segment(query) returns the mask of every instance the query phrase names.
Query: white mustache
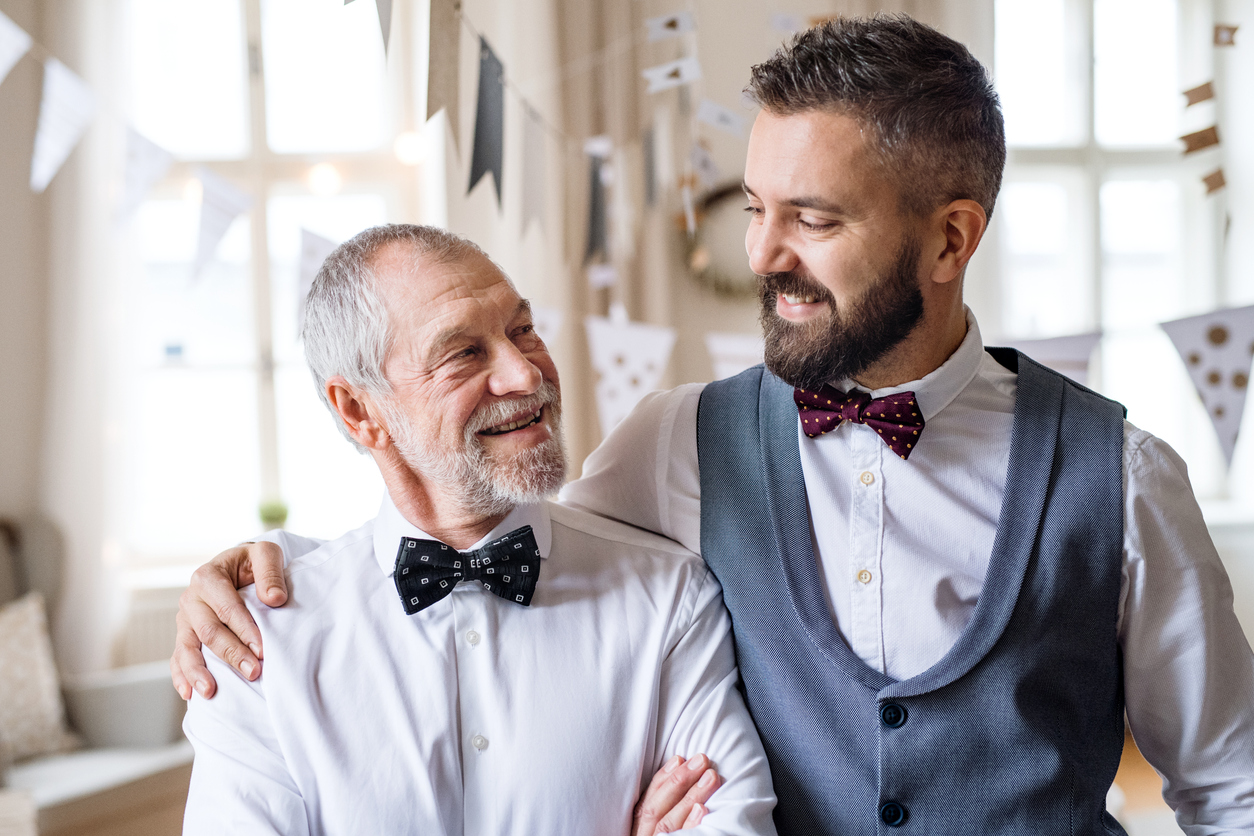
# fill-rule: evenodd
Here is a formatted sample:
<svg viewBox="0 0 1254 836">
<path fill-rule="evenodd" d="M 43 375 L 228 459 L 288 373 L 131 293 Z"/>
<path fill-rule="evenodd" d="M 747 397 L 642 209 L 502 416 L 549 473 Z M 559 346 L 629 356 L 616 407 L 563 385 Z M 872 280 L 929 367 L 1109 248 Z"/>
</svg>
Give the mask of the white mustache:
<svg viewBox="0 0 1254 836">
<path fill-rule="evenodd" d="M 560 392 L 554 384 L 545 380 L 536 392 L 531 395 L 490 403 L 478 409 L 471 417 L 466 426 L 466 433 L 473 434 L 505 422 L 512 417 L 523 413 L 530 414 L 546 406 L 551 407 L 555 412 L 560 407 Z"/>
</svg>

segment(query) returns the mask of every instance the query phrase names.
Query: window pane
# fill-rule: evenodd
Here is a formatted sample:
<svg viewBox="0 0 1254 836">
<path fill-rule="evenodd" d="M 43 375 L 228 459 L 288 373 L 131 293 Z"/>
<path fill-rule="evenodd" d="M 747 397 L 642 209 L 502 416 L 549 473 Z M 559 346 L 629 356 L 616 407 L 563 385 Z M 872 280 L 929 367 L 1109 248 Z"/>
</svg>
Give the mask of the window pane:
<svg viewBox="0 0 1254 836">
<path fill-rule="evenodd" d="M 1031 146 L 1076 144 L 1082 140 L 1084 97 L 1081 93 L 1075 51 L 1068 49 L 1065 0 L 997 0 L 995 7 L 995 68 L 996 84 L 1002 103 L 1008 145 Z"/>
<path fill-rule="evenodd" d="M 387 103 L 388 85 L 382 39 L 374 2 L 357 2 L 346 5 L 340 0 L 263 0 L 263 23 L 268 143 L 278 153 L 346 152 L 371 150 L 382 147 L 390 131 Z"/>
<path fill-rule="evenodd" d="M 127 11 L 132 122 L 138 131 L 179 157 L 191 159 L 227 159 L 243 157 L 248 151 L 247 92 L 246 67 L 240 0 L 198 0 L 194 2 L 172 2 L 168 0 L 129 0 Z"/>
<path fill-rule="evenodd" d="M 1175 0 L 1094 0 L 1095 76 L 1095 135 L 1099 144 L 1124 147 L 1172 145 L 1178 135 L 1182 99 L 1178 79 L 1177 14 Z"/>
<path fill-rule="evenodd" d="M 1183 222 L 1180 190 L 1176 181 L 1117 181 L 1104 183 L 1101 190 L 1100 203 L 1104 272 L 1103 312 L 1106 328 L 1114 329 L 1150 326 L 1178 316 L 1187 309 L 1180 263 L 1180 228 Z"/>
</svg>

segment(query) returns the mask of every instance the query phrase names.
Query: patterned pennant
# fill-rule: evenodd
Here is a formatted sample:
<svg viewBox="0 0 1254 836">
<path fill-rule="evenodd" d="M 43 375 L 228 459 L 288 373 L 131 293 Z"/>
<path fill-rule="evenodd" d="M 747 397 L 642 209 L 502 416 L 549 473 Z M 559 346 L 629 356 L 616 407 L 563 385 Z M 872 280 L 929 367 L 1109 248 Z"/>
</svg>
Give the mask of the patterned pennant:
<svg viewBox="0 0 1254 836">
<path fill-rule="evenodd" d="M 698 143 L 693 145 L 690 156 L 693 167 L 702 188 L 707 192 L 715 188 L 721 178 L 721 172 L 708 151 L 703 145 Z"/>
<path fill-rule="evenodd" d="M 1225 187 L 1226 181 L 1223 169 L 1220 168 L 1204 176 L 1202 180 L 1206 188 L 1206 193 L 1210 194 Z"/>
<path fill-rule="evenodd" d="M 489 171 L 493 173 L 496 193 L 499 209 L 501 204 L 503 146 L 503 117 L 504 105 L 503 66 L 485 39 L 480 37 L 480 69 L 476 118 L 470 179 L 468 194 Z"/>
<path fill-rule="evenodd" d="M 696 115 L 698 120 L 738 137 L 743 137 L 746 124 L 745 118 L 730 109 L 716 103 L 709 99 L 704 99 L 700 102 Z"/>
<path fill-rule="evenodd" d="M 734 376 L 764 361 L 764 341 L 761 335 L 752 334 L 708 332 L 705 336 L 706 347 L 712 362 L 715 380 Z"/>
<path fill-rule="evenodd" d="M 1171 339 L 1180 355 L 1214 426 L 1226 459 L 1230 466 L 1245 404 L 1254 353 L 1254 306 L 1220 310 L 1211 313 L 1160 324 Z"/>
<path fill-rule="evenodd" d="M 694 31 L 696 28 L 695 21 L 691 13 L 686 10 L 672 14 L 646 19 L 646 27 L 648 34 L 648 41 L 653 42 L 673 37 Z"/>
<path fill-rule="evenodd" d="M 42 193 L 63 164 L 86 130 L 95 114 L 96 102 L 94 93 L 78 76 L 55 58 L 45 60 L 45 73 L 42 99 L 31 164 L 30 187 L 33 192 Z"/>
<path fill-rule="evenodd" d="M 587 317 L 585 321 L 593 366 L 600 376 L 595 388 L 602 435 L 607 435 L 636 405 L 643 396 L 657 387 L 669 361 L 676 337 L 675 329 L 626 321 L 625 313 L 620 310 L 612 318 Z"/>
<path fill-rule="evenodd" d="M 656 93 L 677 87 L 697 80 L 702 77 L 699 61 L 696 57 L 687 57 L 645 69 L 642 74 L 648 82 L 647 93 Z"/>
<path fill-rule="evenodd" d="M 1088 385 L 1091 355 L 1101 340 L 1102 332 L 1094 332 L 1057 338 L 1003 341 L 1004 345 L 1017 349 L 1039 363 L 1065 375 L 1083 385 Z"/>
<path fill-rule="evenodd" d="M 452 132 L 454 149 L 459 150 L 459 76 L 461 28 L 459 14 L 460 0 L 430 0 L 428 85 L 427 90 L 427 120 L 444 108 L 447 121 Z"/>
<path fill-rule="evenodd" d="M 1183 94 L 1186 98 L 1186 107 L 1208 100 L 1213 99 L 1215 95 L 1213 83 L 1209 81 L 1201 85 L 1186 90 Z"/>
<path fill-rule="evenodd" d="M 195 175 L 202 186 L 202 197 L 197 250 L 192 275 L 198 275 L 213 257 L 221 241 L 236 217 L 248 211 L 252 205 L 252 197 L 229 182 L 206 168 L 197 168 Z"/>
<path fill-rule="evenodd" d="M 532 308 L 532 321 L 534 329 L 547 346 L 551 349 L 559 337 L 564 319 L 563 311 L 557 308 L 537 306 Z"/>
<path fill-rule="evenodd" d="M 1212 146 L 1218 145 L 1220 141 L 1217 132 L 1217 127 L 1211 126 L 1203 130 L 1191 133 L 1181 137 L 1185 144 L 1184 154 L 1188 154 L 1196 152 Z"/>
<path fill-rule="evenodd" d="M 125 176 L 125 190 L 119 213 L 122 217 L 128 215 L 138 207 L 152 187 L 165 177 L 174 160 L 172 154 L 149 140 L 132 128 L 128 128 L 127 153 Z"/>
<path fill-rule="evenodd" d="M 15 65 L 30 49 L 32 42 L 31 36 L 0 11 L 0 84 L 4 80 Z"/>
<path fill-rule="evenodd" d="M 1233 46 L 1235 43 L 1235 35 L 1239 27 L 1237 25 L 1217 24 L 1214 27 L 1214 45 L 1222 47 Z"/>
<path fill-rule="evenodd" d="M 302 228 L 298 277 L 297 334 L 302 333 L 307 299 L 317 274 L 325 260 L 338 245 L 333 241 Z"/>
<path fill-rule="evenodd" d="M 545 204 L 546 184 L 546 156 L 545 129 L 539 113 L 532 108 L 530 104 L 524 103 L 522 230 L 524 234 L 533 220 L 543 225 Z"/>
</svg>

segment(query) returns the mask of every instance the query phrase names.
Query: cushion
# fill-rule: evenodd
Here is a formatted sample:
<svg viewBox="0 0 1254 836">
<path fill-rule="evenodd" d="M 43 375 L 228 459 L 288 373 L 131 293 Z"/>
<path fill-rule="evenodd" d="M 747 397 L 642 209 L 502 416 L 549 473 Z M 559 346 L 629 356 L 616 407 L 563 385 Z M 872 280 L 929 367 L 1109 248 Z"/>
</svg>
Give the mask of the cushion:
<svg viewBox="0 0 1254 836">
<path fill-rule="evenodd" d="M 75 740 L 65 726 L 65 713 L 48 631 L 43 598 L 39 593 L 33 592 L 0 607 L 0 737 L 5 741 L 9 756 L 15 761 L 39 755 L 65 751 L 75 746 Z"/>
</svg>

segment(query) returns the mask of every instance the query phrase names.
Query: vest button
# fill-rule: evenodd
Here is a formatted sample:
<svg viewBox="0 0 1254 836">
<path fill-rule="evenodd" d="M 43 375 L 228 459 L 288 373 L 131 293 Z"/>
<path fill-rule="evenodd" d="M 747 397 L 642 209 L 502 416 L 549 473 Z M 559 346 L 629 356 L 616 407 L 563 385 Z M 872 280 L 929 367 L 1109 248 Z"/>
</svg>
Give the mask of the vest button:
<svg viewBox="0 0 1254 836">
<path fill-rule="evenodd" d="M 904 824 L 908 816 L 908 810 L 898 802 L 890 801 L 882 805 L 879 811 L 881 819 L 887 825 L 891 827 L 898 827 Z"/>
<path fill-rule="evenodd" d="M 899 728 L 906 723 L 908 714 L 904 706 L 896 703 L 887 703 L 880 707 L 880 718 L 883 724 L 891 728 Z"/>
</svg>

